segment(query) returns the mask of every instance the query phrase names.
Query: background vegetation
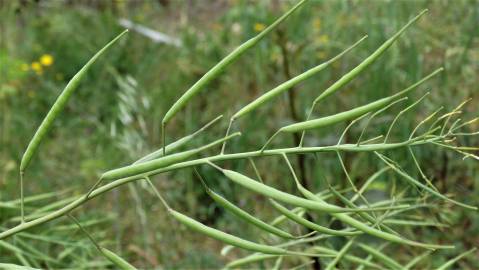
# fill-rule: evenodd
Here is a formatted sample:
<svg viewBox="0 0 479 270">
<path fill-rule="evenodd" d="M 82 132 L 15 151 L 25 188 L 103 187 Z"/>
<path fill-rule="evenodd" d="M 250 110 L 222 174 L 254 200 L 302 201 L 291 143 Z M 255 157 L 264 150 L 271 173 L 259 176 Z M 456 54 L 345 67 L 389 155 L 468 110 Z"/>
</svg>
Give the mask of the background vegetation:
<svg viewBox="0 0 479 270">
<path fill-rule="evenodd" d="M 85 192 L 104 171 L 129 163 L 161 146 L 160 126 L 162 117 L 175 100 L 210 68 L 236 46 L 262 29 L 291 6 L 289 1 L 0 1 L 0 225 L 3 229 L 15 225 L 19 220 L 18 164 L 26 145 L 53 102 L 68 81 L 93 54 L 122 30 L 117 21 L 124 18 L 179 38 L 183 44 L 179 47 L 157 43 L 133 31 L 109 51 L 92 69 L 61 116 L 33 162 L 26 180 L 27 212 L 31 217 L 42 215 L 67 203 Z M 235 128 L 248 133 L 227 146 L 227 152 L 258 149 L 278 127 L 305 117 L 306 109 L 321 91 L 367 56 L 410 18 L 426 7 L 431 11 L 405 34 L 382 58 L 339 94 L 320 105 L 317 115 L 326 115 L 377 99 L 404 88 L 441 65 L 447 70 L 423 87 L 433 91 L 417 112 L 407 114 L 398 125 L 395 135 L 405 137 L 424 116 L 443 105 L 449 111 L 467 98 L 474 98 L 464 109 L 467 114 L 477 116 L 479 95 L 477 85 L 479 70 L 479 1 L 451 1 L 314 1 L 294 14 L 282 25 L 207 87 L 208 94 L 201 94 L 169 125 L 168 136 L 170 140 L 189 134 L 221 113 L 228 118 L 240 107 L 274 86 L 333 56 L 366 34 L 370 37 L 359 47 L 331 67 L 303 83 L 290 95 L 271 103 L 254 114 L 238 121 Z M 221 243 L 186 230 L 168 216 L 155 197 L 141 184 L 129 184 L 95 199 L 76 212 L 79 219 L 95 236 L 97 240 L 137 266 L 147 268 L 215 268 L 242 254 L 239 250 L 220 256 Z M 104 267 L 107 263 L 68 219 L 63 218 L 29 231 L 25 235 L 0 241 L 0 261 L 44 267 Z M 190 170 L 156 176 L 155 181 L 173 207 L 205 223 L 243 237 L 254 239 L 255 231 L 240 223 L 213 203 Z M 473 160 L 462 161 L 459 155 L 421 147 L 417 155 L 441 192 L 459 195 L 460 200 L 479 205 L 478 166 Z M 442 262 L 479 243 L 479 214 L 455 208 L 435 218 L 450 226 L 446 228 L 414 228 L 410 234 L 434 242 L 455 244 L 459 249 L 433 253 L 421 266 L 427 268 L 436 262 Z M 270 220 L 276 215 L 261 197 L 234 186 L 220 178 L 211 168 L 203 167 L 201 172 L 216 189 L 245 209 L 261 214 L 261 219 Z M 324 154 L 318 167 L 312 157 L 300 157 L 296 162 L 306 164 L 301 173 L 313 190 L 318 191 L 325 187 L 318 174 L 334 182 L 342 172 L 334 154 Z M 348 154 L 343 157 L 355 182 L 361 183 L 380 166 L 370 156 L 362 154 Z M 294 191 L 293 182 L 284 180 L 287 170 L 279 160 L 265 159 L 258 162 L 260 171 L 265 171 L 278 188 Z M 312 133 L 307 136 L 306 145 L 335 144 L 344 125 L 335 129 Z M 193 143 L 200 146 L 223 135 L 229 121 L 225 119 Z M 395 245 L 392 249 L 399 261 L 408 261 L 421 251 Z M 385 115 L 375 123 L 377 136 L 384 133 L 394 114 Z M 373 196 L 379 196 L 390 188 L 390 178 L 375 183 Z M 478 269 L 477 254 L 458 263 L 460 269 Z M 414 165 L 405 151 L 396 153 L 395 158 L 414 170 Z M 283 134 L 274 145 L 293 145 L 294 137 Z M 232 169 L 251 171 L 247 164 L 239 162 Z M 478 146 L 478 139 L 466 138 L 465 145 Z M 33 255 L 48 255 L 48 259 L 30 259 Z"/>
</svg>

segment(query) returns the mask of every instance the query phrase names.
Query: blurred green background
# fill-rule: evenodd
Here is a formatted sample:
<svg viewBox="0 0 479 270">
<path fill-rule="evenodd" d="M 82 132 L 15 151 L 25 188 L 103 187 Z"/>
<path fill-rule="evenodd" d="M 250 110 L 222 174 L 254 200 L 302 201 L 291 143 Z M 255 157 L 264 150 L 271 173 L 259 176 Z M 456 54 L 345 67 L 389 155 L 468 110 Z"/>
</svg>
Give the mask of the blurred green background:
<svg viewBox="0 0 479 270">
<path fill-rule="evenodd" d="M 104 55 L 93 67 L 43 143 L 26 176 L 26 196 L 44 194 L 28 201 L 27 214 L 33 217 L 47 213 L 86 192 L 103 171 L 128 164 L 161 146 L 161 119 L 175 100 L 210 68 L 237 46 L 260 31 L 289 8 L 295 1 L 216 1 L 144 0 L 116 1 L 4 0 L 0 2 L 0 223 L 2 230 L 18 223 L 18 167 L 21 156 L 33 134 L 53 102 L 69 80 L 97 50 L 123 30 L 118 21 L 122 18 L 182 40 L 180 46 L 155 42 L 134 30 Z M 404 34 L 379 61 L 337 94 L 318 106 L 315 116 L 325 115 L 366 103 L 402 89 L 439 67 L 445 67 L 445 71 L 413 94 L 417 99 L 430 89 L 431 94 L 416 111 L 403 116 L 393 132 L 396 140 L 404 139 L 419 121 L 442 105 L 449 111 L 469 97 L 474 99 L 465 106 L 465 119 L 477 116 L 479 101 L 478 81 L 479 67 L 479 1 L 331 1 L 312 1 L 298 11 L 209 85 L 168 125 L 167 138 L 172 141 L 194 131 L 221 113 L 224 119 L 197 139 L 190 147 L 198 146 L 223 136 L 231 115 L 254 98 L 284 81 L 332 57 L 367 33 L 370 38 L 331 67 L 299 85 L 290 96 L 284 95 L 236 123 L 233 129 L 242 131 L 244 135 L 227 146 L 226 152 L 240 152 L 258 149 L 274 131 L 288 123 L 303 119 L 313 99 L 333 82 L 361 61 L 421 10 L 428 7 L 429 12 Z M 95 199 L 74 212 L 99 241 L 140 268 L 215 268 L 244 253 L 236 250 L 224 257 L 219 254 L 222 244 L 187 230 L 170 218 L 154 196 L 141 182 L 124 186 Z M 52 268 L 104 268 L 107 264 L 69 220 L 63 218 L 26 232 L 32 234 L 1 241 L 0 261 Z M 174 207 L 207 224 L 250 239 L 256 234 L 213 203 L 189 169 L 154 177 L 155 183 Z M 430 147 L 420 147 L 416 152 L 426 172 L 442 192 L 459 195 L 457 199 L 475 205 L 479 203 L 478 165 L 472 159 L 462 160 L 460 155 Z M 406 233 L 414 237 L 432 242 L 455 244 L 459 249 L 434 253 L 420 265 L 426 269 L 479 244 L 479 215 L 456 207 L 435 216 L 451 226 L 446 228 L 415 228 Z M 200 167 L 201 172 L 215 189 L 241 206 L 268 221 L 276 215 L 261 197 L 231 185 L 208 167 Z M 304 163 L 302 174 L 314 191 L 325 189 L 319 173 L 331 181 L 344 177 L 334 154 L 321 154 L 320 164 L 310 155 L 293 161 Z M 381 167 L 373 155 L 348 154 L 343 156 L 353 179 L 359 184 Z M 258 166 L 278 188 L 295 191 L 279 158 L 258 159 Z M 306 145 L 328 145 L 336 142 L 344 125 L 333 129 L 308 133 Z M 399 110 L 400 105 L 375 121 L 369 129 L 368 138 L 386 133 L 388 124 Z M 395 245 L 389 249 L 400 262 L 407 262 L 422 251 Z M 414 166 L 406 151 L 398 151 L 393 156 L 416 174 Z M 478 258 L 473 256 L 458 263 L 460 269 L 479 269 Z M 225 162 L 226 167 L 252 173 L 247 162 Z M 295 139 L 287 134 L 274 141 L 273 146 L 292 146 Z M 478 138 L 468 137 L 461 140 L 463 145 L 478 146 Z M 358 126 L 345 139 L 354 143 L 361 130 Z M 390 179 L 385 179 L 375 189 L 388 191 Z M 38 251 L 49 256 L 49 260 L 31 259 Z M 23 255 L 9 245 L 14 245 L 27 252 Z"/>
</svg>

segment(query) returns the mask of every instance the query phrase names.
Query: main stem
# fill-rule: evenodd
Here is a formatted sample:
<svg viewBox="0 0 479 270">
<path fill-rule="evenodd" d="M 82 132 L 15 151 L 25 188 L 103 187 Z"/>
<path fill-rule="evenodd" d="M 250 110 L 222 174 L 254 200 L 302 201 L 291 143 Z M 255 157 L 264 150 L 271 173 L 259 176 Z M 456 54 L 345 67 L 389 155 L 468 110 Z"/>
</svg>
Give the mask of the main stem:
<svg viewBox="0 0 479 270">
<path fill-rule="evenodd" d="M 252 157 L 269 156 L 287 154 L 301 154 L 321 152 L 342 151 L 362 152 L 381 151 L 409 146 L 413 146 L 427 144 L 438 140 L 442 137 L 435 137 L 427 139 L 421 136 L 413 139 L 398 143 L 382 144 L 371 144 L 365 145 L 347 144 L 330 146 L 293 148 L 273 149 L 272 150 L 244 152 L 240 153 L 219 155 L 182 162 L 152 171 L 147 174 L 138 175 L 125 178 L 119 179 L 93 190 L 88 196 L 84 196 L 53 212 L 42 217 L 26 222 L 0 233 L 0 239 L 6 238 L 15 234 L 40 225 L 63 216 L 79 206 L 82 205 L 91 199 L 124 184 L 141 179 L 145 177 L 162 173 L 205 164 L 205 163 L 240 159 L 246 159 Z"/>
</svg>

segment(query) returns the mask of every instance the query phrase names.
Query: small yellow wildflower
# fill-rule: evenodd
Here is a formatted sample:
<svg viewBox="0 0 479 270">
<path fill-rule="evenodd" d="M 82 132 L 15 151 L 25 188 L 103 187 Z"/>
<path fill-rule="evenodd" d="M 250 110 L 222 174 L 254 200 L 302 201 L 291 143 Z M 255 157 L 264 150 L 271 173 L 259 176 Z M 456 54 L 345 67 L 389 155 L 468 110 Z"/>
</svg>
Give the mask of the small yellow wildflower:
<svg viewBox="0 0 479 270">
<path fill-rule="evenodd" d="M 256 32 L 260 32 L 264 30 L 266 27 L 264 24 L 260 23 L 255 23 L 254 28 L 254 29 Z"/>
<path fill-rule="evenodd" d="M 41 56 L 39 60 L 42 65 L 45 66 L 49 66 L 53 64 L 54 60 L 53 56 L 49 54 L 45 54 Z"/>
<path fill-rule="evenodd" d="M 38 74 L 42 74 L 43 72 L 42 66 L 39 62 L 35 61 L 36 62 L 32 62 L 31 65 L 32 70 L 33 70 Z"/>
<path fill-rule="evenodd" d="M 25 72 L 29 70 L 29 65 L 25 63 L 21 64 L 20 67 L 21 71 L 24 71 Z"/>
</svg>

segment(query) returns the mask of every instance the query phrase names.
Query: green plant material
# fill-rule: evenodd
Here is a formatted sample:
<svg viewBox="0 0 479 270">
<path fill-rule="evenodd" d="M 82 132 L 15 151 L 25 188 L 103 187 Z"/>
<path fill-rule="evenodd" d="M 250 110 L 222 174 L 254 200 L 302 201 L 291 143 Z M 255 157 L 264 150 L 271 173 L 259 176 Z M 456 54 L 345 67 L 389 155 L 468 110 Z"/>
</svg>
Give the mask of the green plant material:
<svg viewBox="0 0 479 270">
<path fill-rule="evenodd" d="M 380 269 L 382 268 L 381 266 L 377 264 L 352 255 L 346 254 L 344 257 L 345 260 L 355 263 L 364 265 L 370 268 Z M 319 252 L 335 256 L 335 257 L 338 256 L 338 252 L 332 249 L 320 246 L 316 246 L 312 248 Z"/>
<path fill-rule="evenodd" d="M 427 244 L 421 243 L 403 238 L 400 236 L 385 232 L 382 231 L 369 226 L 351 217 L 344 213 L 331 213 L 332 216 L 341 221 L 363 232 L 383 239 L 389 241 L 398 243 L 426 248 L 431 249 L 439 249 L 454 248 L 454 246 Z M 298 190 L 307 198 L 319 202 L 324 202 L 322 199 L 316 196 L 301 185 L 297 183 Z"/>
<path fill-rule="evenodd" d="M 226 233 L 213 228 L 207 226 L 195 220 L 172 209 L 168 209 L 169 213 L 177 220 L 189 228 L 193 230 L 206 235 L 210 237 L 228 244 L 234 246 L 242 248 L 248 250 L 259 252 L 267 254 L 271 254 L 282 255 L 290 253 L 286 250 L 281 248 L 272 246 L 255 243 Z"/>
<path fill-rule="evenodd" d="M 429 256 L 433 252 L 429 250 L 426 251 L 421 254 L 422 255 L 417 256 L 407 264 L 405 265 L 403 269 L 407 270 L 410 269 L 420 261 L 425 258 Z"/>
<path fill-rule="evenodd" d="M 136 270 L 136 268 L 135 267 L 131 265 L 119 256 L 107 249 L 100 246 L 94 239 L 86 230 L 76 218 L 69 214 L 67 214 L 68 216 L 80 229 L 90 240 L 102 255 L 110 261 L 116 266 L 120 269 L 125 270 Z"/>
<path fill-rule="evenodd" d="M 279 270 L 283 261 L 284 256 L 283 258 L 283 256 L 279 256 L 276 260 L 274 265 L 272 269 L 273 270 Z"/>
<path fill-rule="evenodd" d="M 106 248 L 100 247 L 100 250 L 103 255 L 117 267 L 120 269 L 125 270 L 134 270 L 137 269 L 122 258 L 116 254 Z"/>
<path fill-rule="evenodd" d="M 421 12 L 404 26 L 394 35 L 386 41 L 374 52 L 354 68 L 336 81 L 314 100 L 312 105 L 309 111 L 306 121 L 310 119 L 316 105 L 318 103 L 327 97 L 331 95 L 347 84 L 351 81 L 358 76 L 368 67 L 378 59 L 379 59 L 382 54 L 404 33 L 406 29 L 416 21 L 424 14 L 429 10 L 426 9 Z M 302 146 L 305 134 L 305 130 L 304 130 L 301 137 L 300 146 Z"/>
<path fill-rule="evenodd" d="M 70 81 L 54 103 L 32 138 L 29 143 L 22 157 L 20 165 L 20 185 L 21 207 L 21 223 L 25 223 L 24 214 L 24 197 L 23 180 L 26 169 L 40 144 L 50 129 L 55 119 L 61 112 L 79 84 L 81 80 L 85 75 L 93 63 L 111 46 L 124 35 L 129 31 L 125 30 L 94 55 Z"/>
<path fill-rule="evenodd" d="M 455 263 L 465 257 L 475 252 L 478 249 L 475 247 L 459 255 L 448 261 L 444 264 L 440 266 L 437 270 L 445 270 L 452 266 Z"/>
<path fill-rule="evenodd" d="M 39 145 L 51 127 L 52 124 L 55 119 L 61 112 L 64 108 L 69 99 L 72 95 L 82 79 L 85 75 L 89 69 L 98 58 L 124 35 L 129 31 L 125 30 L 106 45 L 91 58 L 69 82 L 57 99 L 35 133 L 33 137 L 29 143 L 22 157 L 20 168 L 20 172 L 24 172 L 29 164 Z"/>
<path fill-rule="evenodd" d="M 387 132 L 385 137 L 384 142 L 385 143 L 387 142 L 393 127 L 401 115 L 402 115 L 413 108 L 426 98 L 430 93 L 431 92 L 428 92 L 423 95 L 423 96 L 413 103 L 404 109 L 399 112 L 393 120 L 390 125 Z"/>
<path fill-rule="evenodd" d="M 350 212 L 372 211 L 376 211 L 377 209 L 368 208 L 360 209 L 351 209 L 339 207 L 328 203 L 324 201 L 319 202 L 308 199 L 304 199 L 276 189 L 261 183 L 241 174 L 234 171 L 223 169 L 217 167 L 227 178 L 240 185 L 246 188 L 261 194 L 267 197 L 293 205 L 303 207 L 307 209 L 315 210 L 321 212 L 333 213 Z"/>
<path fill-rule="evenodd" d="M 225 266 L 226 269 L 232 269 L 237 268 L 241 266 L 249 264 L 266 260 L 274 259 L 278 257 L 283 255 L 262 254 L 260 254 L 256 253 L 246 257 L 232 261 Z"/>
<path fill-rule="evenodd" d="M 370 254 L 374 257 L 379 261 L 391 269 L 403 269 L 403 266 L 401 265 L 397 262 L 377 249 L 361 243 L 359 243 L 358 246 Z"/>
<path fill-rule="evenodd" d="M 34 268 L 26 266 L 23 266 L 14 264 L 4 263 L 0 263 L 0 269 L 9 270 L 41 270 L 38 268 Z"/>
<path fill-rule="evenodd" d="M 365 105 L 347 111 L 324 117 L 313 120 L 292 124 L 284 127 L 279 130 L 281 132 L 296 132 L 329 126 L 338 123 L 357 118 L 367 113 L 379 110 L 387 106 L 391 103 L 401 98 L 417 87 L 423 83 L 436 75 L 443 70 L 443 68 L 439 68 L 419 81 L 415 83 L 407 88 L 395 94 L 385 98 L 380 99 Z"/>
<path fill-rule="evenodd" d="M 477 207 L 465 204 L 452 199 L 438 192 L 423 184 L 406 173 L 398 168 L 393 164 L 389 161 L 388 162 L 387 158 L 383 155 L 376 152 L 374 153 L 386 164 L 398 174 L 402 176 L 403 180 L 404 179 L 411 184 L 420 187 L 435 196 L 462 207 L 473 210 L 477 210 L 478 208 Z"/>
<path fill-rule="evenodd" d="M 291 239 L 296 238 L 289 233 L 279 229 L 255 217 L 242 209 L 238 207 L 209 188 L 204 181 L 199 173 L 195 169 L 195 171 L 202 183 L 207 193 L 214 201 L 227 210 L 242 220 L 262 230 L 283 238 Z"/>
<path fill-rule="evenodd" d="M 193 133 L 186 136 L 172 143 L 167 145 L 164 150 L 161 148 L 139 159 L 132 164 L 135 164 L 144 163 L 144 162 L 159 158 L 163 156 L 165 152 L 165 154 L 169 154 L 175 150 L 188 143 L 194 139 L 200 134 L 203 132 L 224 116 L 220 115 Z"/>
<path fill-rule="evenodd" d="M 338 198 L 347 206 L 351 208 L 357 208 L 357 206 L 351 201 L 342 195 L 332 187 L 330 186 L 329 188 L 334 195 Z M 376 219 L 370 215 L 366 213 L 358 213 L 361 217 L 373 224 L 376 222 Z M 382 224 L 378 224 L 381 229 L 393 234 L 397 234 L 395 231 L 386 225 Z"/>
<path fill-rule="evenodd" d="M 305 227 L 318 232 L 330 235 L 341 236 L 351 236 L 355 235 L 362 234 L 362 232 L 346 230 L 336 230 L 321 226 L 302 217 L 275 201 L 270 198 L 270 201 L 274 208 L 286 217 L 291 220 Z"/>
<path fill-rule="evenodd" d="M 358 76 L 363 71 L 369 66 L 373 63 L 394 43 L 401 35 L 406 29 L 416 21 L 424 14 L 429 10 L 426 9 L 421 12 L 404 26 L 394 35 L 385 42 L 373 53 L 364 60 L 358 65 L 349 72 L 343 76 L 332 85 L 325 90 L 322 94 L 315 99 L 314 103 L 317 103 L 323 99 L 334 93 L 342 87 Z"/>
<path fill-rule="evenodd" d="M 421 221 L 407 220 L 391 219 L 387 219 L 382 222 L 385 224 L 398 225 L 417 226 L 424 226 L 443 227 L 449 227 L 449 225 L 437 222 L 431 221 Z"/>
<path fill-rule="evenodd" d="M 333 270 L 335 269 L 337 264 L 346 254 L 351 247 L 354 242 L 355 238 L 356 237 L 354 237 L 349 240 L 337 254 L 337 256 L 327 265 L 326 270 Z"/>
<path fill-rule="evenodd" d="M 350 120 L 355 120 L 369 113 L 383 109 L 400 99 L 426 81 L 443 71 L 443 68 L 439 68 L 430 74 L 407 88 L 395 94 L 355 108 L 350 110 L 312 120 L 308 120 L 288 125 L 281 128 L 269 138 L 260 151 L 264 151 L 266 148 L 276 136 L 283 132 L 291 133 L 302 132 L 304 138 L 304 131 L 313 129 L 322 128 Z M 302 141 L 300 145 L 302 147 Z"/>
<path fill-rule="evenodd" d="M 324 69 L 328 67 L 347 53 L 360 44 L 363 40 L 367 38 L 367 34 L 351 46 L 346 49 L 339 54 L 325 62 L 315 67 L 310 69 L 299 75 L 287 81 L 268 91 L 245 106 L 237 112 L 232 116 L 232 121 L 241 117 L 251 112 L 264 104 L 273 98 L 290 89 L 297 84 L 311 77 Z"/>
<path fill-rule="evenodd" d="M 250 158 L 259 156 L 282 155 L 282 153 L 293 154 L 300 154 L 324 152 L 339 151 L 362 152 L 370 152 L 396 149 L 410 145 L 415 145 L 415 146 L 428 144 L 437 138 L 432 138 L 424 140 L 426 137 L 422 136 L 414 139 L 398 143 L 380 144 L 373 144 L 357 146 L 356 144 L 350 145 L 339 145 L 315 147 L 298 147 L 268 150 L 262 152 L 258 151 L 219 155 L 182 162 L 150 172 L 150 176 L 165 172 L 185 168 L 192 167 L 210 162 Z M 107 184 L 96 189 L 92 189 L 88 196 L 83 196 L 62 208 L 31 221 L 23 223 L 14 227 L 8 229 L 0 233 L 0 240 L 26 230 L 40 225 L 63 216 L 72 210 L 87 202 L 89 200 L 121 185 L 144 178 L 144 175 L 123 178 Z"/>
<path fill-rule="evenodd" d="M 213 67 L 204 75 L 178 99 L 166 113 L 162 121 L 162 132 L 163 142 L 165 145 L 165 131 L 166 125 L 188 102 L 191 99 L 203 89 L 211 81 L 220 75 L 223 70 L 229 65 L 236 61 L 246 51 L 254 46 L 263 38 L 274 29 L 283 21 L 287 18 L 296 10 L 309 0 L 302 0 L 296 4 L 296 5 L 257 35 L 240 45 Z M 167 148 L 163 147 L 164 151 Z"/>
<path fill-rule="evenodd" d="M 237 132 L 211 143 L 198 148 L 178 153 L 173 154 L 156 159 L 145 162 L 127 166 L 105 172 L 101 177 L 102 180 L 113 180 L 126 177 L 144 174 L 157 169 L 169 166 L 170 165 L 184 161 L 196 154 L 200 153 L 200 152 L 220 144 L 225 141 L 237 136 L 241 135 L 241 133 Z"/>
</svg>

